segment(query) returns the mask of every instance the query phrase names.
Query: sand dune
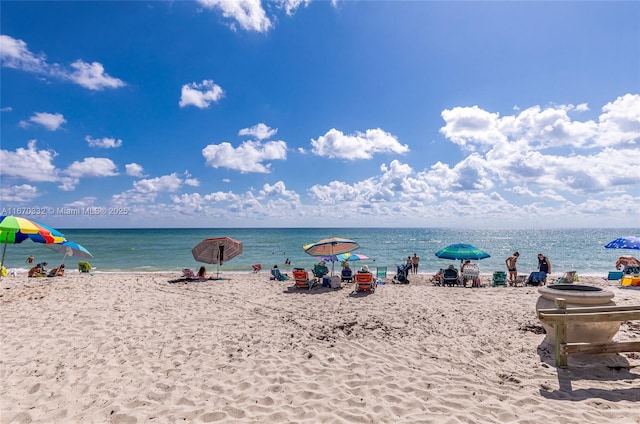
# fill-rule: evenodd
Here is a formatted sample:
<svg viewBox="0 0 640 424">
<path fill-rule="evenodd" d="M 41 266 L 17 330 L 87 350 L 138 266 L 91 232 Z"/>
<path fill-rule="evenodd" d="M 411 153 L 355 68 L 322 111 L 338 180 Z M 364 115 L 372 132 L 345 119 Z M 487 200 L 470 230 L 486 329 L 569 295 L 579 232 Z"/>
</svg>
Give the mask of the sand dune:
<svg viewBox="0 0 640 424">
<path fill-rule="evenodd" d="M 225 274 L 226 280 L 168 284 L 171 274 L 118 274 L 74 275 L 53 279 L 4 278 L 1 283 L 0 312 L 2 327 L 0 350 L 0 423 L 140 423 L 209 422 L 392 423 L 640 423 L 640 354 L 570 357 L 567 370 L 557 369 L 535 314 L 536 288 L 458 288 L 432 287 L 423 274 L 413 278 L 410 285 L 383 285 L 373 294 L 352 294 L 349 284 L 341 290 L 315 288 L 310 292 L 291 290 L 291 282 L 272 282 L 266 272 L 258 274 Z M 624 290 L 593 276 L 580 282 L 608 287 L 615 292 L 617 304 L 640 304 L 640 290 Z M 616 338 L 629 340 L 640 337 L 640 321 L 624 323 Z"/>
</svg>

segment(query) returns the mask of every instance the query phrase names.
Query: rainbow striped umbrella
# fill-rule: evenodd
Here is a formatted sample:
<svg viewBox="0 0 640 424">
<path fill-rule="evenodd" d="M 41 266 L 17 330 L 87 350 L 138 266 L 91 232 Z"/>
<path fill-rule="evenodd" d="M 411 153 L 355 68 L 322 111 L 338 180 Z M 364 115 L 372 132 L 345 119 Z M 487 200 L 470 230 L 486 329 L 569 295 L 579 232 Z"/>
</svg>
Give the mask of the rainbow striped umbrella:
<svg viewBox="0 0 640 424">
<path fill-rule="evenodd" d="M 312 256 L 332 256 L 350 252 L 359 248 L 359 244 L 353 240 L 341 238 L 327 238 L 314 243 L 308 244 L 303 246 L 303 250 L 308 254 Z M 334 267 L 334 262 L 332 262 L 332 269 L 331 274 L 333 277 Z"/>
<path fill-rule="evenodd" d="M 2 215 L 0 218 L 0 243 L 4 243 L 1 265 L 4 265 L 7 244 L 13 244 L 20 243 L 27 239 L 40 243 L 48 244 L 55 243 L 62 243 L 65 239 L 62 233 L 42 223 L 21 217 Z"/>
</svg>

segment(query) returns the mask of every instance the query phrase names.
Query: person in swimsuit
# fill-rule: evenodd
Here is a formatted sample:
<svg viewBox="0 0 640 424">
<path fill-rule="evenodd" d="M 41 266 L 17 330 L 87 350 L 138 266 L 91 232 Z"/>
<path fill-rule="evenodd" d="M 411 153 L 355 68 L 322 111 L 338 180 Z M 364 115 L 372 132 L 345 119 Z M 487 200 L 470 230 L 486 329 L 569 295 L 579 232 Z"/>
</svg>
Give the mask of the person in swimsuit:
<svg viewBox="0 0 640 424">
<path fill-rule="evenodd" d="M 412 258 L 412 268 L 413 274 L 417 274 L 418 272 L 418 268 L 420 259 L 417 255 L 415 252 Z"/>
<path fill-rule="evenodd" d="M 505 261 L 507 269 L 508 269 L 509 277 L 508 275 L 509 280 L 513 281 L 517 278 L 517 274 L 516 263 L 519 256 L 519 252 L 515 252 L 512 256 L 508 257 Z"/>
</svg>

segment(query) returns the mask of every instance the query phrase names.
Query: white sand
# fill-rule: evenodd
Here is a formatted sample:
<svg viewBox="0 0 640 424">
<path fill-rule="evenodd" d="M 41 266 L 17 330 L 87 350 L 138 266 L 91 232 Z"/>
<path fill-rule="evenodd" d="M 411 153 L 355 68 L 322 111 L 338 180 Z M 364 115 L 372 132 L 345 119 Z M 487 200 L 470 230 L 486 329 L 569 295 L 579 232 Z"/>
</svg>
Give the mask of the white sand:
<svg viewBox="0 0 640 424">
<path fill-rule="evenodd" d="M 55 279 L 10 277 L 0 281 L 0 320 L 3 334 L 0 343 L 0 423 L 173 423 L 177 422 L 270 423 L 640 423 L 640 354 L 594 355 L 579 361 L 570 356 L 568 370 L 556 368 L 535 313 L 536 287 L 447 288 L 430 286 L 425 275 L 413 276 L 410 285 L 383 285 L 373 294 L 350 295 L 352 284 L 339 291 L 317 287 L 310 292 L 288 290 L 292 283 L 268 281 L 268 271 L 257 274 L 223 274 L 230 280 L 169 284 L 172 274 L 123 274 L 71 275 Z M 579 282 L 610 287 L 618 305 L 640 305 L 640 290 L 624 290 L 593 276 Z M 640 321 L 624 323 L 615 339 L 631 340 L 640 336 Z"/>
</svg>

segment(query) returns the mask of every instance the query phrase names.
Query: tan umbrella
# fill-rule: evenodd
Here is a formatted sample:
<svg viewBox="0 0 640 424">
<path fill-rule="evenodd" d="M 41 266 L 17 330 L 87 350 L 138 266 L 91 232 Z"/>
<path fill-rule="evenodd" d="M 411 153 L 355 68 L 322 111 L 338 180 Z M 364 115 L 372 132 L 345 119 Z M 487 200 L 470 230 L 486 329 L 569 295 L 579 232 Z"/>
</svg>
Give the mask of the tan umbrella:
<svg viewBox="0 0 640 424">
<path fill-rule="evenodd" d="M 209 238 L 203 240 L 192 249 L 192 255 L 196 261 L 211 264 L 218 264 L 217 277 L 219 274 L 219 267 L 225 262 L 234 258 L 242 253 L 243 249 L 243 245 L 240 241 L 227 237 L 220 237 L 216 238 Z"/>
</svg>

